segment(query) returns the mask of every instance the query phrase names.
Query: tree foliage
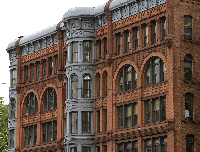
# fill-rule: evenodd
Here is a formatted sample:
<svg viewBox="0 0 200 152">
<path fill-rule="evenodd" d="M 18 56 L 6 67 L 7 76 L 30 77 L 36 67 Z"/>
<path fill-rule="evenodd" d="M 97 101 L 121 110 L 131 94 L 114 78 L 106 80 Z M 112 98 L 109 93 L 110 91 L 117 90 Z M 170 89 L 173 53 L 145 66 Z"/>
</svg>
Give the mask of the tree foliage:
<svg viewBox="0 0 200 152">
<path fill-rule="evenodd" d="M 0 151 L 2 152 L 6 152 L 8 148 L 8 127 L 9 111 L 9 105 L 5 104 L 6 105 L 2 104 L 5 102 L 1 101 L 0 102 Z"/>
</svg>

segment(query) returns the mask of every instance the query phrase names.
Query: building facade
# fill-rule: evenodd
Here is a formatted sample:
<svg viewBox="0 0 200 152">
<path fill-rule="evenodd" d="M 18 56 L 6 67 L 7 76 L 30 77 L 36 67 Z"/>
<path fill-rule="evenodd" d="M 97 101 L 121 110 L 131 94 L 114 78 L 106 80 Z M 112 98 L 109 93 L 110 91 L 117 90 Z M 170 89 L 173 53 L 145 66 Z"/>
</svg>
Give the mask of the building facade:
<svg viewBox="0 0 200 152">
<path fill-rule="evenodd" d="M 68 10 L 63 16 L 62 21 L 48 28 L 29 36 L 21 37 L 8 45 L 7 51 L 10 56 L 11 66 L 10 64 L 11 77 L 9 117 L 9 151 L 16 151 L 20 152 L 33 151 L 100 152 L 175 152 L 179 151 L 194 152 L 199 151 L 200 118 L 199 103 L 199 80 L 200 69 L 199 65 L 200 39 L 199 1 L 192 0 L 188 1 L 170 0 L 155 0 L 127 1 L 110 0 L 106 3 L 94 8 L 76 8 Z"/>
</svg>

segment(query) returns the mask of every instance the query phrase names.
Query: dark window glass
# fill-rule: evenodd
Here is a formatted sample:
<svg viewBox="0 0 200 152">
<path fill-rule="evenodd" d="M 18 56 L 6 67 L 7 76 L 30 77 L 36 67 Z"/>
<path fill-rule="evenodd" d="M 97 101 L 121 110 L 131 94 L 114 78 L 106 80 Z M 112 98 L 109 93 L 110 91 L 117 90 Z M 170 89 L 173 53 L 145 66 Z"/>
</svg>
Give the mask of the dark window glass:
<svg viewBox="0 0 200 152">
<path fill-rule="evenodd" d="M 83 44 L 83 62 L 91 62 L 92 60 L 92 43 L 89 41 L 84 41 Z"/>
<path fill-rule="evenodd" d="M 166 18 L 164 16 L 161 20 L 162 28 L 162 41 L 166 40 L 165 39 L 166 33 Z"/>
<path fill-rule="evenodd" d="M 97 131 L 99 134 L 100 130 L 100 110 L 98 110 L 97 113 Z"/>
<path fill-rule="evenodd" d="M 164 137 L 159 137 L 148 139 L 145 140 L 145 152 L 167 152 L 167 136 L 162 136 Z"/>
<path fill-rule="evenodd" d="M 56 68 L 56 75 L 58 71 L 58 55 L 55 56 Z"/>
<path fill-rule="evenodd" d="M 193 118 L 193 94 L 189 93 L 186 93 L 185 96 L 185 119 L 188 120 L 192 120 Z"/>
<path fill-rule="evenodd" d="M 82 132 L 85 133 L 91 133 L 91 112 L 82 112 Z"/>
<path fill-rule="evenodd" d="M 184 17 L 184 38 L 190 40 L 192 40 L 192 17 L 188 15 L 187 15 L 185 16 Z"/>
<path fill-rule="evenodd" d="M 37 71 L 37 80 L 39 80 L 40 76 L 40 62 L 38 62 L 36 63 Z"/>
<path fill-rule="evenodd" d="M 147 65 L 145 77 L 145 84 L 148 85 L 149 85 L 165 81 L 166 79 L 166 68 L 164 62 L 158 57 L 150 60 L 148 65 Z"/>
<path fill-rule="evenodd" d="M 48 88 L 46 91 L 46 93 L 44 101 L 44 106 L 43 107 L 44 111 L 52 110 L 53 109 L 57 108 L 57 96 L 56 92 L 54 88 Z"/>
<path fill-rule="evenodd" d="M 83 78 L 83 98 L 91 98 L 91 79 L 90 75 L 85 75 Z"/>
<path fill-rule="evenodd" d="M 192 56 L 190 54 L 186 54 L 188 55 L 185 55 L 184 60 L 184 74 L 185 80 L 190 81 L 194 80 L 193 79 L 192 68 Z"/>
<path fill-rule="evenodd" d="M 103 148 L 103 152 L 107 152 L 107 145 L 104 145 Z"/>
<path fill-rule="evenodd" d="M 122 50 L 122 38 L 121 33 L 118 33 L 117 36 L 117 55 L 120 55 Z"/>
<path fill-rule="evenodd" d="M 77 147 L 71 147 L 70 150 L 70 152 L 77 152 Z"/>
<path fill-rule="evenodd" d="M 100 147 L 99 146 L 95 147 L 97 148 L 97 152 L 100 152 Z"/>
<path fill-rule="evenodd" d="M 127 53 L 129 49 L 130 51 L 130 35 L 129 31 L 125 31 L 126 37 L 126 53 Z"/>
<path fill-rule="evenodd" d="M 186 152 L 194 152 L 194 136 L 192 135 L 187 135 L 186 138 Z"/>
<path fill-rule="evenodd" d="M 13 69 L 11 74 L 12 78 L 12 87 L 16 87 L 17 81 L 17 70 L 15 69 Z"/>
<path fill-rule="evenodd" d="M 72 61 L 73 63 L 77 63 L 78 61 L 78 42 L 74 42 L 72 46 Z"/>
<path fill-rule="evenodd" d="M 157 25 L 156 21 L 154 21 L 153 20 L 152 25 L 153 39 L 153 44 L 155 44 L 157 40 Z"/>
<path fill-rule="evenodd" d="M 105 73 L 104 77 L 105 87 L 104 96 L 107 96 L 107 73 Z"/>
<path fill-rule="evenodd" d="M 43 126 L 43 143 L 48 143 L 49 142 L 56 141 L 57 131 L 57 121 L 52 121 L 50 122 L 44 123 Z"/>
<path fill-rule="evenodd" d="M 97 41 L 98 53 L 98 62 L 101 58 L 101 40 L 99 40 Z"/>
<path fill-rule="evenodd" d="M 47 77 L 46 76 L 46 60 L 43 60 L 43 78 Z"/>
<path fill-rule="evenodd" d="M 50 76 L 53 72 L 53 61 L 51 56 L 49 59 L 49 69 L 50 71 L 49 70 Z"/>
<path fill-rule="evenodd" d="M 71 133 L 73 134 L 78 133 L 78 112 L 72 112 L 71 115 Z"/>
<path fill-rule="evenodd" d="M 104 128 L 105 126 L 104 131 L 107 131 L 107 109 L 102 110 L 104 111 L 104 119 L 105 121 Z"/>
<path fill-rule="evenodd" d="M 136 141 L 130 141 L 132 142 L 128 142 L 117 144 L 118 150 L 118 152 L 138 152 L 138 142 Z"/>
<path fill-rule="evenodd" d="M 31 82 L 33 82 L 34 78 L 34 64 L 31 64 L 30 69 L 31 67 Z"/>
<path fill-rule="evenodd" d="M 137 125 L 137 104 L 136 103 L 125 105 L 118 107 L 118 128 L 120 129 L 124 128 L 128 128 L 133 127 Z"/>
<path fill-rule="evenodd" d="M 104 38 L 104 55 L 106 58 L 107 52 L 107 38 Z"/>
<path fill-rule="evenodd" d="M 128 66 L 124 68 L 123 68 L 122 72 L 121 72 L 119 81 L 118 90 L 119 88 L 118 92 L 126 91 L 128 90 L 135 89 L 137 86 L 137 74 L 133 67 L 132 66 Z"/>
<path fill-rule="evenodd" d="M 38 104 L 37 97 L 34 95 L 36 94 L 30 93 L 27 98 L 26 101 L 25 115 L 30 115 L 38 112 Z"/>
<path fill-rule="evenodd" d="M 27 84 L 28 80 L 28 66 L 23 67 L 25 68 L 25 84 Z"/>
<path fill-rule="evenodd" d="M 148 27 L 145 23 L 145 25 L 143 25 L 143 46 L 145 47 L 147 45 L 148 41 Z"/>
<path fill-rule="evenodd" d="M 36 126 L 31 126 L 24 128 L 24 145 L 25 147 L 35 145 L 37 144 L 37 126 L 35 125 Z"/>
<path fill-rule="evenodd" d="M 82 152 L 91 152 L 91 148 L 89 147 L 82 147 Z"/>
<path fill-rule="evenodd" d="M 139 45 L 139 32 L 138 28 L 134 28 L 134 33 L 135 47 L 135 51 Z"/>
<path fill-rule="evenodd" d="M 72 75 L 71 80 L 71 92 L 72 90 L 71 94 L 71 98 L 73 99 L 78 98 L 78 76 L 76 75 Z"/>
<path fill-rule="evenodd" d="M 97 77 L 97 86 L 98 92 L 97 97 L 100 97 L 100 74 L 98 74 Z"/>
<path fill-rule="evenodd" d="M 154 123 L 159 122 L 166 120 L 166 97 L 164 96 L 162 97 L 150 99 L 145 101 L 145 116 L 146 124 Z"/>
</svg>

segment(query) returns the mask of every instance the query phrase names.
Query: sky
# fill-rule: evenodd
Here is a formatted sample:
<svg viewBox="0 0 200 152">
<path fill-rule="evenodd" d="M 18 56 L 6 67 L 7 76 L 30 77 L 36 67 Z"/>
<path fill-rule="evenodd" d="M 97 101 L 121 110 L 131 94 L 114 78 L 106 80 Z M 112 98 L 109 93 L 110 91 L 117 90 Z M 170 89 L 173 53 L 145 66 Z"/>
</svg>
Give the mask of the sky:
<svg viewBox="0 0 200 152">
<path fill-rule="evenodd" d="M 98 6 L 107 2 L 109 0 L 5 0 L 1 0 L 0 5 L 0 34 L 0 68 L 1 72 L 0 77 L 0 97 L 4 97 L 4 104 L 9 104 L 9 93 L 10 79 L 9 64 L 10 64 L 9 60 L 9 56 L 6 50 L 7 47 L 10 42 L 16 39 L 20 36 L 26 36 L 46 28 L 57 23 L 62 20 L 64 13 L 71 8 L 78 7 L 94 7 Z"/>
</svg>

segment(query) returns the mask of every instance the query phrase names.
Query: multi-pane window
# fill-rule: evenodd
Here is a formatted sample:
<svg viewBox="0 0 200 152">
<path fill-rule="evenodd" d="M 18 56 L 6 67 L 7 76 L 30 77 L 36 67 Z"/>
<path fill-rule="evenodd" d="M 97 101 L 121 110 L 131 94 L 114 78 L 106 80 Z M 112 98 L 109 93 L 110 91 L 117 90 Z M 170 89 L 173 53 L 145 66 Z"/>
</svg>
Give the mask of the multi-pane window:
<svg viewBox="0 0 200 152">
<path fill-rule="evenodd" d="M 15 87 L 17 82 L 17 70 L 15 69 L 13 69 L 11 75 L 12 73 L 12 87 Z"/>
<path fill-rule="evenodd" d="M 16 102 L 14 98 L 11 98 L 11 118 L 15 118 L 16 106 Z"/>
<path fill-rule="evenodd" d="M 137 74 L 133 67 L 131 66 L 128 66 L 124 67 L 120 75 L 120 77 L 118 87 L 118 92 L 121 92 L 126 91 L 131 89 L 135 89 L 137 86 Z"/>
<path fill-rule="evenodd" d="M 33 82 L 34 78 L 34 64 L 32 64 L 30 65 L 31 71 L 31 82 Z"/>
<path fill-rule="evenodd" d="M 134 28 L 134 37 L 135 47 L 135 51 L 139 45 L 139 32 L 138 28 Z"/>
<path fill-rule="evenodd" d="M 167 152 L 167 136 L 161 136 L 163 137 L 158 137 L 147 139 L 145 141 L 145 152 Z"/>
<path fill-rule="evenodd" d="M 136 141 L 131 141 L 129 142 L 117 144 L 118 150 L 118 152 L 138 152 L 138 142 Z"/>
<path fill-rule="evenodd" d="M 101 40 L 98 40 L 97 43 L 98 56 L 98 61 L 100 61 L 101 57 Z"/>
<path fill-rule="evenodd" d="M 11 149 L 15 148 L 14 142 L 15 136 L 15 130 L 11 130 L 9 131 L 10 133 L 10 138 L 9 143 L 10 141 L 10 145 L 9 149 Z"/>
<path fill-rule="evenodd" d="M 91 152 L 91 147 L 82 147 L 82 152 Z"/>
<path fill-rule="evenodd" d="M 107 38 L 104 38 L 104 55 L 106 58 L 107 52 Z"/>
<path fill-rule="evenodd" d="M 194 152 L 194 136 L 192 135 L 187 135 L 186 138 L 186 152 Z"/>
<path fill-rule="evenodd" d="M 153 21 L 152 24 L 152 32 L 153 36 L 152 34 L 153 38 L 153 44 L 155 44 L 157 40 L 157 25 L 156 21 Z"/>
<path fill-rule="evenodd" d="M 48 88 L 46 91 L 46 95 L 45 95 L 43 108 L 45 112 L 46 111 L 51 110 L 57 108 L 57 96 L 56 92 L 54 88 Z"/>
<path fill-rule="evenodd" d="M 52 121 L 50 122 L 44 123 L 43 126 L 43 143 L 48 143 L 49 142 L 56 141 L 57 131 L 57 121 Z"/>
<path fill-rule="evenodd" d="M 137 104 L 136 103 L 125 105 L 118 107 L 118 128 L 120 129 L 133 127 L 137 125 Z"/>
<path fill-rule="evenodd" d="M 102 110 L 104 111 L 104 124 L 105 122 L 104 127 L 104 131 L 107 131 L 107 109 Z"/>
<path fill-rule="evenodd" d="M 37 80 L 39 80 L 40 76 L 40 62 L 36 62 L 37 72 Z"/>
<path fill-rule="evenodd" d="M 25 147 L 33 145 L 36 145 L 37 143 L 37 126 L 35 125 L 33 126 L 31 126 L 24 128 L 24 145 Z"/>
<path fill-rule="evenodd" d="M 70 152 L 77 152 L 77 147 L 71 147 L 70 150 Z"/>
<path fill-rule="evenodd" d="M 27 84 L 28 80 L 28 66 L 26 66 L 24 67 L 25 73 L 25 84 Z"/>
<path fill-rule="evenodd" d="M 51 56 L 49 59 L 49 70 L 50 70 L 49 72 L 50 76 L 53 72 L 53 60 Z"/>
<path fill-rule="evenodd" d="M 193 94 L 189 93 L 186 93 L 185 96 L 185 119 L 188 120 L 192 120 L 193 118 Z"/>
<path fill-rule="evenodd" d="M 104 78 L 103 79 L 104 86 L 103 87 L 103 96 L 107 96 L 107 73 L 106 71 L 103 75 Z"/>
<path fill-rule="evenodd" d="M 91 41 L 84 41 L 83 44 L 83 62 L 91 62 L 92 60 L 92 45 Z"/>
<path fill-rule="evenodd" d="M 118 33 L 117 36 L 117 55 L 120 55 L 122 50 L 122 38 L 121 33 Z"/>
<path fill-rule="evenodd" d="M 82 112 L 82 132 L 85 133 L 91 133 L 91 112 Z"/>
<path fill-rule="evenodd" d="M 189 15 L 185 15 L 184 18 L 184 38 L 187 39 L 191 40 L 192 38 L 192 17 Z"/>
<path fill-rule="evenodd" d="M 184 74 L 185 80 L 192 81 L 193 80 L 192 67 L 192 56 L 190 54 L 186 54 L 184 58 Z"/>
<path fill-rule="evenodd" d="M 166 18 L 164 16 L 161 20 L 162 28 L 162 41 L 166 40 L 165 39 L 166 33 Z"/>
<path fill-rule="evenodd" d="M 166 120 L 166 96 L 162 96 L 164 97 L 160 97 L 146 100 L 145 103 L 145 120 L 146 124 L 154 123 L 159 122 Z"/>
<path fill-rule="evenodd" d="M 42 61 L 43 67 L 43 78 L 47 77 L 46 76 L 46 60 L 44 60 Z"/>
<path fill-rule="evenodd" d="M 98 74 L 97 77 L 97 89 L 98 93 L 97 91 L 97 97 L 100 97 L 100 74 Z"/>
<path fill-rule="evenodd" d="M 128 50 L 130 50 L 130 33 L 127 29 L 127 31 L 125 31 L 126 41 L 126 52 L 127 54 Z"/>
<path fill-rule="evenodd" d="M 55 71 L 57 75 L 58 69 L 58 55 L 55 56 L 56 67 L 56 71 Z"/>
<path fill-rule="evenodd" d="M 78 42 L 73 42 L 72 49 L 72 61 L 73 63 L 77 63 L 78 61 Z"/>
<path fill-rule="evenodd" d="M 78 76 L 76 75 L 72 75 L 71 78 L 71 98 L 73 99 L 78 98 Z"/>
<path fill-rule="evenodd" d="M 148 27 L 145 23 L 145 25 L 143 25 L 143 46 L 145 47 L 147 45 L 148 41 Z"/>
<path fill-rule="evenodd" d="M 83 78 L 83 98 L 91 98 L 91 78 L 89 74 L 86 74 Z"/>
<path fill-rule="evenodd" d="M 34 93 L 30 93 L 26 99 L 26 104 L 25 113 L 26 115 L 30 115 L 38 112 L 38 103 L 36 95 Z"/>
<path fill-rule="evenodd" d="M 164 63 L 163 60 L 158 57 L 156 58 L 154 58 L 150 60 L 146 70 L 145 83 L 147 85 L 149 85 L 165 81 L 166 79 L 166 68 Z"/>
<path fill-rule="evenodd" d="M 71 133 L 74 134 L 78 133 L 78 112 L 71 112 Z"/>
<path fill-rule="evenodd" d="M 100 130 L 100 110 L 98 110 L 97 113 L 97 131 L 99 134 Z"/>
</svg>

